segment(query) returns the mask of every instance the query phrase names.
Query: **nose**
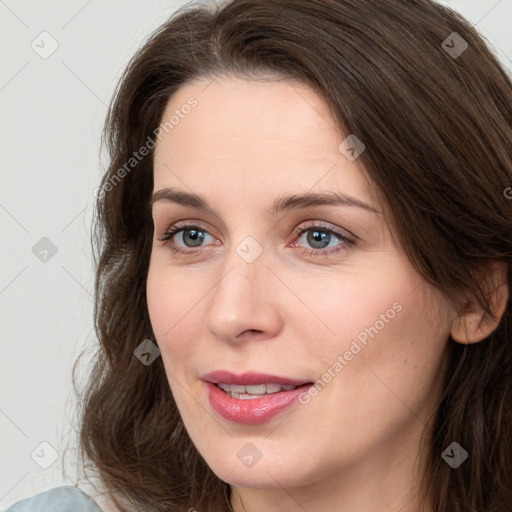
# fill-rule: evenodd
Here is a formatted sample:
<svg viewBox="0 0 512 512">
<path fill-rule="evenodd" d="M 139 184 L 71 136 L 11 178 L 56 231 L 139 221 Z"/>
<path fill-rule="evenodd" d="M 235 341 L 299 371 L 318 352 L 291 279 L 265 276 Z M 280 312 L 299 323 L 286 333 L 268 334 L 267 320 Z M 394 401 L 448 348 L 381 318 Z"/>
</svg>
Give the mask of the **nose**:
<svg viewBox="0 0 512 512">
<path fill-rule="evenodd" d="M 267 259 L 264 252 L 251 262 L 247 261 L 237 253 L 234 246 L 226 257 L 224 263 L 220 268 L 217 281 L 208 296 L 210 301 L 206 316 L 206 329 L 217 338 L 228 343 L 239 343 L 244 340 L 251 339 L 263 340 L 277 336 L 282 326 L 282 320 L 279 314 L 283 307 L 279 303 L 279 296 L 278 289 L 282 285 L 273 271 L 269 268 Z"/>
</svg>

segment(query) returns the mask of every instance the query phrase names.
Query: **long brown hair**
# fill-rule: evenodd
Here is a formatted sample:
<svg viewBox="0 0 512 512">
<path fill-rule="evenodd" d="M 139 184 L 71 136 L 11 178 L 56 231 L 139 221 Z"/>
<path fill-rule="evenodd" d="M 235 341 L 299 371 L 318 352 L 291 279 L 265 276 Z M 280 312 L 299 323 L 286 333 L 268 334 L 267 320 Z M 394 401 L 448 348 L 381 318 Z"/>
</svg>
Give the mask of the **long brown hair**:
<svg viewBox="0 0 512 512">
<path fill-rule="evenodd" d="M 401 243 L 418 272 L 457 304 L 469 295 L 492 315 L 486 283 L 479 270 L 492 260 L 504 261 L 510 270 L 512 253 L 512 85 L 510 79 L 474 28 L 459 15 L 428 0 L 234 0 L 218 5 L 196 3 L 180 9 L 148 39 L 129 64 L 116 90 L 105 125 L 104 138 L 111 159 L 97 198 L 94 245 L 96 268 L 95 328 L 100 344 L 80 406 L 80 444 L 83 464 L 96 472 L 123 511 L 132 507 L 146 511 L 228 511 L 229 486 L 212 472 L 191 442 L 171 394 L 161 358 L 146 367 L 133 353 L 144 339 L 154 339 L 146 304 L 146 281 L 154 231 L 148 203 L 153 189 L 152 149 L 147 157 L 130 161 L 136 151 L 155 139 L 165 106 L 173 93 L 191 79 L 229 75 L 251 79 L 264 75 L 292 79 L 311 87 L 327 104 L 341 133 L 358 135 L 367 148 L 359 158 L 370 178 L 390 206 Z M 512 355 L 511 304 L 510 300 L 498 326 L 485 340 L 468 346 L 448 340 L 452 347 L 444 391 L 428 442 L 429 456 L 422 488 L 425 502 L 433 504 L 435 512 L 512 512 Z M 440 455 L 455 440 L 470 454 L 467 461 L 453 470 Z"/>
</svg>

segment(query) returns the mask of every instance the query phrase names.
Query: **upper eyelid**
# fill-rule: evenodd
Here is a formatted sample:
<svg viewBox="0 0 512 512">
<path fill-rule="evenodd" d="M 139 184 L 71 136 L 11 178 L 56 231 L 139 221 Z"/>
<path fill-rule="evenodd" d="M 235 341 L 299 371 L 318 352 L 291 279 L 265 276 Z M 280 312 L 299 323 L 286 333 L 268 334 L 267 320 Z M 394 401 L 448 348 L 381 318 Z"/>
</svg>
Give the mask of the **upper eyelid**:
<svg viewBox="0 0 512 512">
<path fill-rule="evenodd" d="M 320 227 L 326 229 L 339 230 L 344 231 L 355 238 L 358 238 L 352 232 L 344 228 L 337 226 L 332 223 L 326 221 L 316 220 L 306 220 L 298 224 L 297 227 L 293 228 L 293 232 L 297 231 L 302 224 L 309 223 L 301 228 L 303 229 L 307 229 L 315 227 Z M 183 229 L 191 227 L 197 227 L 211 234 L 210 229 L 204 225 L 203 221 L 195 220 L 185 220 L 181 221 L 177 221 L 172 223 L 165 224 L 164 233 L 172 229 Z"/>
<path fill-rule="evenodd" d="M 317 204 L 299 208 L 295 208 L 288 213 L 297 213 L 297 215 L 311 215 L 311 219 L 316 215 L 320 218 L 326 213 L 330 216 L 332 205 L 328 204 Z M 153 224 L 157 225 L 157 220 L 160 216 L 160 206 L 161 206 L 161 212 L 165 214 L 164 212 L 168 211 L 163 205 L 177 205 L 173 201 L 167 202 L 158 200 L 151 209 L 151 215 L 153 219 Z M 219 217 L 211 210 L 208 207 L 205 211 L 195 212 L 197 213 L 206 215 L 210 222 L 210 219 L 221 224 L 221 228 L 226 230 L 231 236 L 233 230 Z M 342 228 L 331 222 L 330 224 L 333 229 L 339 229 L 346 232 L 355 239 L 359 239 L 359 237 L 346 228 Z M 346 218 L 350 219 L 353 211 L 350 207 L 343 210 L 342 219 L 345 212 L 349 216 Z M 197 209 L 195 206 L 185 205 L 185 210 L 189 210 L 189 214 L 194 215 L 191 211 Z M 273 222 L 269 230 L 269 231 L 273 229 L 277 223 Z M 369 208 L 379 214 L 382 214 L 377 209 Z M 317 221 L 315 218 L 312 222 L 328 222 L 326 221 Z M 280 217 L 282 218 L 287 216 L 287 212 Z M 308 222 L 311 220 L 309 219 L 302 222 Z M 326 212 L 323 208 L 329 208 Z M 337 211 L 341 213 L 342 209 Z M 184 221 L 177 221 L 180 223 Z M 199 223 L 200 221 L 193 221 Z M 159 213 L 156 215 L 157 210 Z M 356 209 L 361 210 L 361 208 Z"/>
<path fill-rule="evenodd" d="M 303 233 L 311 229 L 318 228 L 328 231 L 333 232 L 334 236 L 348 239 L 359 240 L 359 238 L 350 231 L 345 228 L 339 227 L 325 221 L 315 220 L 302 221 L 310 224 L 300 227 L 300 224 L 292 230 L 295 236 L 302 236 Z M 172 229 L 173 233 L 171 238 L 174 239 L 176 235 L 184 230 L 196 227 L 205 232 L 213 238 L 217 239 L 210 231 L 210 230 L 202 225 L 201 221 L 184 220 L 172 223 L 166 227 L 162 235 L 164 238 Z"/>
</svg>

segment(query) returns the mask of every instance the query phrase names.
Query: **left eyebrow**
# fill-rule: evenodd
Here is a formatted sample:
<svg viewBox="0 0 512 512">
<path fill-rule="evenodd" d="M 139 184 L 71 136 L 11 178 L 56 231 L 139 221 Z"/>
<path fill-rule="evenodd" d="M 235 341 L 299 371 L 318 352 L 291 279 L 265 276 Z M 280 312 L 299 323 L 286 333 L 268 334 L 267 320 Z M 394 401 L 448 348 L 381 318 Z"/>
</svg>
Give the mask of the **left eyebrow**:
<svg viewBox="0 0 512 512">
<path fill-rule="evenodd" d="M 372 206 L 358 199 L 336 191 L 331 191 L 327 192 L 284 195 L 276 198 L 270 208 L 265 210 L 268 214 L 272 215 L 297 209 L 324 205 L 358 207 L 374 213 L 381 214 L 381 212 Z M 193 207 L 202 210 L 214 212 L 205 199 L 199 195 L 171 188 L 164 188 L 154 193 L 149 203 L 150 209 L 157 202 L 162 201 L 171 202 L 185 206 Z"/>
<path fill-rule="evenodd" d="M 270 214 L 274 215 L 278 213 L 306 207 L 326 205 L 333 206 L 348 206 L 361 208 L 374 213 L 381 214 L 381 212 L 372 206 L 354 197 L 335 191 L 286 195 L 278 197 L 274 202 L 270 209 L 265 210 Z"/>
</svg>

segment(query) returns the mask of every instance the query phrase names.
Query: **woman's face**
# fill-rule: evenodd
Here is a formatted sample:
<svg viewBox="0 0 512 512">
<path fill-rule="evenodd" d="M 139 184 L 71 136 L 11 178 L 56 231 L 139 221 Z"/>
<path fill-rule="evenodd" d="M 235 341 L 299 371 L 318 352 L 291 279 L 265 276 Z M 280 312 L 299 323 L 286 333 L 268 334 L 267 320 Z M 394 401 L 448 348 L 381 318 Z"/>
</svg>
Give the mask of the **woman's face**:
<svg viewBox="0 0 512 512">
<path fill-rule="evenodd" d="M 408 478 L 420 444 L 419 437 L 440 393 L 451 317 L 447 301 L 414 270 L 396 239 L 383 209 L 373 198 L 356 154 L 338 133 L 324 103 L 310 89 L 288 81 L 244 81 L 224 77 L 185 85 L 170 99 L 163 120 L 174 117 L 155 148 L 153 217 L 155 229 L 147 286 L 149 314 L 174 399 L 193 443 L 218 477 L 238 487 L 266 488 L 324 486 L 346 472 L 354 479 L 401 469 Z M 233 385 L 234 398 L 208 380 Z M 174 226 L 182 228 L 165 243 L 159 240 Z M 304 385 L 298 391 L 281 388 L 284 383 Z M 198 199 L 190 200 L 190 196 L 199 196 L 208 208 L 200 207 Z M 336 194 L 347 201 L 332 202 Z"/>
</svg>

